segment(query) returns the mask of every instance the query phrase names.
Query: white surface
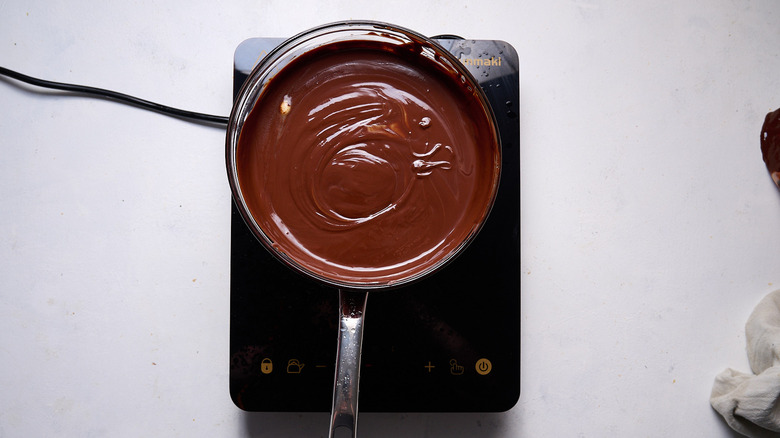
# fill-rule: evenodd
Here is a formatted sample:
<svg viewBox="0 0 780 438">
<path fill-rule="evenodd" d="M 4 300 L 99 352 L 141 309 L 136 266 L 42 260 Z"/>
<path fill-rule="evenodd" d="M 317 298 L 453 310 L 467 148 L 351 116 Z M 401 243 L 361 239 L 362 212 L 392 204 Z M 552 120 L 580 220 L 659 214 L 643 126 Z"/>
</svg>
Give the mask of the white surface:
<svg viewBox="0 0 780 438">
<path fill-rule="evenodd" d="M 765 113 L 780 107 L 780 22 L 776 1 L 507 1 L 499 3 L 459 1 L 214 2 L 210 1 L 52 2 L 0 2 L 0 65 L 44 78 L 108 88 L 191 110 L 227 115 L 231 104 L 232 51 L 244 39 L 257 36 L 287 36 L 318 24 L 346 18 L 370 18 L 396 23 L 429 35 L 445 33 L 511 42 L 521 57 L 522 254 L 522 396 L 508 413 L 487 415 L 367 414 L 360 417 L 362 437 L 645 437 L 734 436 L 707 403 L 714 376 L 728 366 L 748 372 L 743 326 L 755 303 L 780 285 L 780 192 L 773 186 L 760 158 L 759 132 Z M 228 395 L 229 261 L 229 192 L 223 164 L 223 131 L 96 99 L 34 92 L 0 80 L 0 370 L 0 437 L 64 436 L 297 437 L 325 436 L 327 414 L 246 414 L 233 406 Z"/>
</svg>

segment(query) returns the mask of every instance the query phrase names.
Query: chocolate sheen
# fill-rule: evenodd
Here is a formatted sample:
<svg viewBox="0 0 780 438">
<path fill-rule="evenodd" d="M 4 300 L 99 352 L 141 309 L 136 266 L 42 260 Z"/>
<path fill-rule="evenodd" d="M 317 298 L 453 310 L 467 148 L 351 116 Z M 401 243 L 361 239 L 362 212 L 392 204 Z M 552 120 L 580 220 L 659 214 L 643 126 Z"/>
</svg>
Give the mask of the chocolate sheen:
<svg viewBox="0 0 780 438">
<path fill-rule="evenodd" d="M 764 161 L 775 183 L 780 187 L 780 109 L 767 114 L 761 132 L 761 149 Z"/>
<path fill-rule="evenodd" d="M 339 42 L 320 47 L 291 61 L 271 80 L 243 125 L 236 152 L 237 170 L 240 187 L 251 214 L 278 250 L 312 273 L 333 281 L 363 284 L 391 284 L 425 272 L 439 265 L 478 229 L 493 201 L 500 165 L 500 149 L 489 117 L 474 93 L 462 80 L 420 54 L 419 48 L 367 42 Z"/>
</svg>

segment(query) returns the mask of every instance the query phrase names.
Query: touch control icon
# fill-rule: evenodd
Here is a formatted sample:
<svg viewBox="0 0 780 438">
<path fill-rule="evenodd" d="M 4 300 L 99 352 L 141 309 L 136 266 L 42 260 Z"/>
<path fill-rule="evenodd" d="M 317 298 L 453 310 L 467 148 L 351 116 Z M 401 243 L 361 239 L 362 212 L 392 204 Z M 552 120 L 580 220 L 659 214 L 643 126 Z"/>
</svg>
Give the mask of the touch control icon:
<svg viewBox="0 0 780 438">
<path fill-rule="evenodd" d="M 450 373 L 453 375 L 461 375 L 464 373 L 465 369 L 463 366 L 459 365 L 456 359 L 451 359 L 449 363 L 450 365 Z"/>
<path fill-rule="evenodd" d="M 304 366 L 304 364 L 297 359 L 290 359 L 288 362 L 287 366 L 287 370 L 286 370 L 288 374 L 299 374 L 301 373 Z"/>
<path fill-rule="evenodd" d="M 260 369 L 263 374 L 270 374 L 273 370 L 273 364 L 270 358 L 264 358 L 261 362 Z"/>
<path fill-rule="evenodd" d="M 485 358 L 484 358 L 477 360 L 475 367 L 477 373 L 481 375 L 485 375 L 489 374 L 492 370 L 492 365 L 491 361 Z"/>
</svg>

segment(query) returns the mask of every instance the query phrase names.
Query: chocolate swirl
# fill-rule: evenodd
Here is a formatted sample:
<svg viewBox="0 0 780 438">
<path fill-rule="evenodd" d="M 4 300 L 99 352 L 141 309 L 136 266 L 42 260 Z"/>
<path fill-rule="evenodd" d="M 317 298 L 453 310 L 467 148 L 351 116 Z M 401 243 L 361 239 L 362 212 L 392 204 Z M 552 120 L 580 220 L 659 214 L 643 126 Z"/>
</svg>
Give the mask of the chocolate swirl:
<svg viewBox="0 0 780 438">
<path fill-rule="evenodd" d="M 293 61 L 273 78 L 243 126 L 237 149 L 238 175 L 244 198 L 253 216 L 277 249 L 319 276 L 353 282 L 393 281 L 428 269 L 450 254 L 477 229 L 492 201 L 500 159 L 496 139 L 489 135 L 492 125 L 482 106 L 458 79 L 449 76 L 418 54 L 412 62 L 413 51 L 399 57 L 398 48 L 355 46 L 343 43 L 316 50 Z"/>
</svg>

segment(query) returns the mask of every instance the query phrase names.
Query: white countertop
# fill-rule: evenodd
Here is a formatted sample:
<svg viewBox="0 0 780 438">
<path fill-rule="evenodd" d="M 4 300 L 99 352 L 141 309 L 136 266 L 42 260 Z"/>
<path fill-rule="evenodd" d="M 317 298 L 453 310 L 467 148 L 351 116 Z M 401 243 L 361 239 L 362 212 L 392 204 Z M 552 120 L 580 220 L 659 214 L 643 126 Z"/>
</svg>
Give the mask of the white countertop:
<svg viewBox="0 0 780 438">
<path fill-rule="evenodd" d="M 780 285 L 780 192 L 769 179 L 760 156 L 759 133 L 765 114 L 780 107 L 780 26 L 776 1 L 546 1 L 399 1 L 381 4 L 349 0 L 336 2 L 111 2 L 0 2 L 0 65 L 42 78 L 106 88 L 194 111 L 228 115 L 232 100 L 233 49 L 249 36 L 284 37 L 323 23 L 350 18 L 376 19 L 402 25 L 428 35 L 452 33 L 470 38 L 506 40 L 517 49 L 521 61 L 522 263 L 522 394 L 515 408 L 500 414 L 363 414 L 360 423 L 361 437 L 734 437 L 707 402 L 714 376 L 728 366 L 748 372 L 743 325 L 756 302 Z M 233 406 L 228 391 L 230 199 L 224 166 L 224 132 L 108 101 L 36 90 L 0 79 L 0 389 L 0 437 L 66 436 L 305 437 L 326 436 L 327 414 L 248 414 Z"/>
</svg>

